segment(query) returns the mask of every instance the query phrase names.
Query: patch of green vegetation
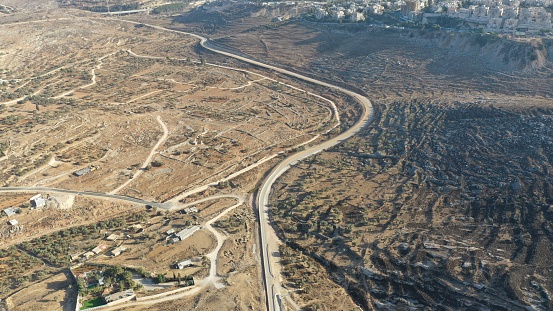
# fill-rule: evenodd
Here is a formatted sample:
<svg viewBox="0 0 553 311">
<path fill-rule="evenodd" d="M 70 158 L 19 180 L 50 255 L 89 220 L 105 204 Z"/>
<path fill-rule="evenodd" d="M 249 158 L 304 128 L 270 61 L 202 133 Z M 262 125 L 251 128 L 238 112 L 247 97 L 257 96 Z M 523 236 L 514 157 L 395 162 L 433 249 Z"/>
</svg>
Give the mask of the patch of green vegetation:
<svg viewBox="0 0 553 311">
<path fill-rule="evenodd" d="M 155 279 L 157 283 L 163 283 L 167 281 L 167 279 L 165 275 L 163 274 L 158 274 Z"/>
<path fill-rule="evenodd" d="M 83 243 L 84 241 L 100 239 L 102 237 L 101 230 L 106 229 L 119 228 L 126 225 L 126 219 L 123 217 L 119 217 L 99 222 L 95 224 L 78 226 L 56 232 L 51 234 L 36 238 L 28 242 L 22 242 L 19 246 L 23 249 L 52 264 L 61 267 L 69 265 L 69 256 L 70 250 L 74 251 L 78 249 L 84 250 L 83 247 L 89 247 L 88 243 Z M 128 217 L 134 217 L 134 214 Z"/>
<path fill-rule="evenodd" d="M 29 284 L 27 283 L 43 279 L 52 272 L 50 269 L 43 267 L 44 263 L 38 259 L 18 250 L 15 246 L 0 250 L 0 294 L 4 294 L 16 289 Z M 36 271 L 36 267 L 40 267 L 40 270 Z"/>
<path fill-rule="evenodd" d="M 152 161 L 151 164 L 152 167 L 160 167 L 164 165 L 163 162 L 159 161 L 155 160 L 157 161 Z"/>
<path fill-rule="evenodd" d="M 153 14 L 158 14 L 171 12 L 182 11 L 188 5 L 185 3 L 173 3 L 169 4 L 165 4 L 155 8 L 152 11 Z"/>
<path fill-rule="evenodd" d="M 100 297 L 106 288 L 110 289 L 114 292 L 119 291 L 123 291 L 129 289 L 138 289 L 137 285 L 132 278 L 132 272 L 120 266 L 109 266 L 90 274 L 84 279 L 79 279 L 78 282 L 79 295 L 84 296 L 89 295 L 95 297 Z M 100 280 L 104 280 L 102 284 L 100 284 Z"/>
<path fill-rule="evenodd" d="M 465 22 L 465 21 L 461 19 L 457 18 L 453 18 L 448 16 L 441 16 L 436 19 L 436 24 L 444 28 L 458 28 L 466 23 Z"/>
<path fill-rule="evenodd" d="M 499 36 L 496 34 L 478 34 L 475 38 L 475 42 L 482 47 L 488 44 L 489 43 L 499 40 Z"/>
<path fill-rule="evenodd" d="M 105 303 L 102 297 L 97 297 L 95 298 L 90 300 L 84 301 L 80 309 L 81 310 L 89 309 L 90 308 L 97 307 L 103 305 L 105 305 Z"/>
<path fill-rule="evenodd" d="M 63 104 L 71 105 L 75 105 L 76 103 L 77 102 L 73 99 L 55 99 L 51 97 L 41 95 L 38 95 L 34 96 L 28 96 L 27 99 L 29 101 L 36 105 L 46 106 L 53 105 L 65 105 Z"/>
<path fill-rule="evenodd" d="M 113 12 L 124 11 L 135 10 L 140 8 L 140 6 L 137 2 L 133 4 L 119 5 L 114 5 L 107 7 L 108 6 L 103 6 L 85 7 L 84 9 L 89 11 L 96 12 Z"/>
<path fill-rule="evenodd" d="M 235 214 L 225 219 L 222 219 L 218 221 L 214 224 L 215 226 L 224 230 L 229 233 L 233 234 L 234 233 L 240 232 L 244 227 L 245 222 L 244 221 L 239 215 Z"/>
<path fill-rule="evenodd" d="M 5 156 L 5 152 L 6 152 L 8 148 L 8 144 L 4 142 L 0 142 L 0 156 Z"/>
</svg>

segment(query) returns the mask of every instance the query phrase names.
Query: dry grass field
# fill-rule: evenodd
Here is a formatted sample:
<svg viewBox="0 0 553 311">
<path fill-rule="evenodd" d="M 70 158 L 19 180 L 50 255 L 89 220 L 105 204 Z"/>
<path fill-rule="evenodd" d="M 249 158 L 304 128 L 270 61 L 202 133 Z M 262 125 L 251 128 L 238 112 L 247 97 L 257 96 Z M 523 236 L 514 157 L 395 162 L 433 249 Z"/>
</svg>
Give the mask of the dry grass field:
<svg viewBox="0 0 553 311">
<path fill-rule="evenodd" d="M 198 183 L 220 178 L 291 145 L 305 141 L 333 124 L 331 110 L 317 99 L 257 74 L 237 71 L 215 66 L 198 64 L 199 58 L 194 52 L 195 39 L 120 22 L 84 18 L 80 20 L 67 20 L 45 22 L 56 29 L 55 33 L 45 33 L 45 28 L 32 24 L 2 25 L 0 29 L 14 39 L 3 48 L 3 130 L 2 177 L 6 186 L 35 185 L 104 192 L 113 190 L 133 177 L 137 170 L 145 170 L 140 179 L 118 192 L 150 199 L 165 200 Z M 152 160 L 161 163 L 160 167 L 143 166 L 143 161 L 150 152 L 157 153 Z M 73 171 L 91 166 L 98 169 L 82 177 L 70 176 Z M 151 149 L 163 136 L 163 126 L 168 127 L 168 134 L 156 151 Z M 24 46 L 16 38 L 32 38 L 33 44 Z M 71 44 L 66 44 L 51 37 L 71 39 Z"/>
<path fill-rule="evenodd" d="M 18 12 L 0 17 L 0 32 L 5 39 L 0 50 L 0 176 L 4 187 L 46 187 L 122 194 L 147 200 L 166 201 L 185 191 L 213 182 L 311 139 L 335 125 L 334 114 L 328 102 L 304 92 L 318 93 L 308 86 L 287 81 L 268 73 L 213 65 L 205 53 L 198 53 L 197 39 L 72 9 L 58 10 L 46 3 L 33 13 L 32 2 L 14 4 Z M 2 218 L 0 228 L 1 250 L 6 251 L 4 271 L 13 271 L 1 277 L 3 305 L 9 309 L 31 308 L 36 301 L 48 300 L 48 305 L 69 309 L 75 303 L 74 294 L 66 283 L 70 255 L 83 253 L 103 243 L 108 246 L 106 252 L 87 261 L 143 269 L 154 275 L 172 273 L 175 262 L 191 258 L 198 264 L 179 272 L 201 279 L 208 275 L 210 262 L 203 257 L 218 245 L 211 231 L 202 229 L 186 240 L 175 244 L 167 244 L 165 232 L 171 229 L 180 230 L 194 224 L 202 225 L 236 202 L 231 199 L 220 199 L 197 204 L 198 213 L 191 215 L 162 211 L 144 211 L 144 205 L 97 199 L 76 195 L 41 192 L 47 204 L 35 209 L 30 207 L 29 198 L 37 193 L 1 194 L 1 208 L 16 207 L 17 215 Z M 257 255 L 254 251 L 255 229 L 251 208 L 242 205 L 241 212 L 247 214 L 245 226 L 239 233 L 232 234 L 223 247 L 220 271 L 226 286 L 214 293 L 218 297 L 230 293 L 243 308 L 258 309 L 261 301 Z M 216 192 L 248 194 L 273 160 L 255 167 L 232 180 L 185 199 L 188 203 Z M 124 246 L 128 250 L 116 258 L 105 255 L 116 246 Z M 106 242 L 105 236 L 114 233 L 123 238 Z M 6 221 L 17 219 L 18 225 L 8 225 Z M 15 270 L 13 264 L 17 261 L 25 263 Z M 139 232 L 132 225 L 139 224 L 144 228 Z M 79 176 L 75 171 L 89 170 Z M 246 286 L 252 291 L 241 291 Z"/>
<path fill-rule="evenodd" d="M 202 50 L 193 37 L 148 27 L 141 22 L 209 35 L 214 44 L 249 57 L 362 91 L 373 101 L 379 114 L 374 124 L 347 142 L 295 165 L 275 186 L 271 216 L 276 231 L 284 242 L 280 251 L 284 308 L 310 310 L 391 309 L 496 310 L 551 309 L 551 270 L 546 259 L 552 248 L 551 141 L 553 42 L 543 39 L 506 39 L 433 31 L 383 29 L 360 25 L 336 25 L 294 20 L 275 24 L 264 10 L 249 5 L 212 6 L 173 16 L 143 15 L 109 18 L 78 9 L 101 2 L 84 1 L 2 1 L 17 12 L 0 15 L 0 111 L 0 178 L 3 186 L 39 186 L 120 194 L 163 203 L 189 191 L 194 192 L 173 207 L 218 194 L 238 194 L 247 200 L 266 171 L 295 146 L 320 135 L 319 141 L 351 125 L 360 112 L 351 99 L 322 87 L 315 87 Z M 180 260 L 193 259 L 196 265 L 179 271 L 200 280 L 210 274 L 207 254 L 221 246 L 216 258 L 217 281 L 200 288 L 198 294 L 156 304 L 155 309 L 258 310 L 264 306 L 254 212 L 249 203 L 240 205 L 212 225 L 224 236 L 222 245 L 208 225 L 183 242 L 167 244 L 167 230 L 203 225 L 237 202 L 229 196 L 196 204 L 199 213 L 185 214 L 116 201 L 46 193 L 46 207 L 29 209 L 29 194 L 1 194 L 0 207 L 22 206 L 19 215 L 1 218 L 0 298 L 6 298 L 0 309 L 34 308 L 38 302 L 53 309 L 71 307 L 74 288 L 70 288 L 65 273 L 69 255 L 105 242 L 110 249 L 124 245 L 128 250 L 117 257 L 97 255 L 89 262 L 145 269 L 155 275 L 176 272 L 170 266 Z M 317 93 L 335 102 L 342 124 L 328 134 L 322 134 L 337 124 L 330 104 L 303 91 Z M 231 180 L 194 191 L 251 165 L 252 169 Z M 131 305 L 126 310 L 150 310 L 152 306 Z M 104 241 L 111 232 L 122 237 L 116 241 Z M 91 169 L 81 177 L 72 174 L 80 169 Z M 18 226 L 8 226 L 7 219 L 18 219 Z M 77 231 L 79 239 L 69 239 Z"/>
<path fill-rule="evenodd" d="M 552 41 L 547 39 L 506 39 L 444 32 L 384 29 L 358 25 L 317 24 L 304 21 L 270 22 L 262 9 L 244 6 L 214 8 L 207 15 L 199 11 L 173 18 L 187 27 L 209 34 L 220 46 L 268 63 L 281 64 L 287 68 L 364 91 L 379 109 L 378 121 L 363 133 L 338 147 L 304 161 L 286 174 L 275 188 L 273 218 L 278 234 L 292 249 L 283 249 L 291 258 L 284 262 L 284 279 L 296 303 L 305 308 L 329 310 L 341 309 L 337 303 L 320 304 L 317 297 L 322 290 L 302 290 L 322 284 L 308 278 L 317 270 L 343 289 L 364 309 L 425 308 L 451 310 L 491 309 L 495 310 L 550 309 L 550 271 L 544 261 L 552 245 L 550 233 L 551 178 L 550 135 L 552 108 Z M 294 252 L 315 260 L 319 266 L 311 265 L 309 269 L 295 263 Z M 239 19 L 231 19 L 232 14 L 241 15 Z"/>
</svg>

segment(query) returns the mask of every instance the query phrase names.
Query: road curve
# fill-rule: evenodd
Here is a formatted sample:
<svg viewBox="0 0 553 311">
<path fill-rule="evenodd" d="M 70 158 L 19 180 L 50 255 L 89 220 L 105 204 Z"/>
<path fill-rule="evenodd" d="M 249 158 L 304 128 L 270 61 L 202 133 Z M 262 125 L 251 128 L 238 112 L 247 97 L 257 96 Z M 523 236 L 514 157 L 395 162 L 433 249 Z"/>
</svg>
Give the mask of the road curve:
<svg viewBox="0 0 553 311">
<path fill-rule="evenodd" d="M 154 25 L 119 19 L 110 19 L 120 22 L 125 22 L 133 24 L 141 24 L 145 26 L 163 31 L 188 35 L 199 39 L 202 47 L 213 52 L 243 61 L 247 63 L 271 70 L 308 82 L 340 91 L 356 99 L 363 109 L 360 118 L 351 128 L 335 137 L 320 144 L 306 149 L 288 157 L 273 168 L 263 181 L 255 199 L 255 204 L 259 212 L 261 253 L 263 268 L 263 276 L 265 285 L 267 309 L 269 311 L 280 310 L 280 287 L 278 275 L 273 275 L 271 263 L 271 251 L 278 253 L 276 246 L 276 235 L 271 234 L 270 221 L 268 216 L 270 191 L 275 181 L 293 165 L 303 159 L 332 147 L 350 138 L 372 123 L 375 117 L 374 107 L 368 98 L 360 94 L 338 86 L 286 70 L 225 51 L 215 46 L 206 38 L 196 34 L 166 28 Z M 29 187 L 0 188 L 0 192 L 35 192 L 39 191 L 70 194 L 113 199 L 155 206 L 166 209 L 171 208 L 165 204 L 146 201 L 136 198 L 112 194 L 85 192 L 51 188 Z M 96 19 L 111 20 L 107 18 L 98 18 Z"/>
<path fill-rule="evenodd" d="M 271 234 L 270 221 L 268 213 L 269 207 L 269 198 L 272 186 L 280 176 L 284 173 L 293 165 L 299 161 L 310 156 L 332 147 L 350 138 L 372 123 L 375 117 L 374 107 L 368 98 L 360 94 L 341 87 L 280 68 L 260 62 L 222 50 L 214 45 L 205 37 L 192 33 L 170 29 L 155 25 L 138 23 L 139 22 L 125 21 L 130 23 L 139 24 L 159 30 L 188 35 L 199 39 L 202 47 L 213 52 L 243 61 L 247 63 L 271 70 L 314 84 L 334 89 L 353 97 L 358 101 L 362 108 L 362 113 L 357 122 L 349 129 L 335 137 L 316 146 L 310 147 L 300 152 L 294 154 L 288 157 L 273 168 L 263 181 L 261 186 L 258 191 L 254 203 L 258 210 L 260 225 L 260 233 L 261 255 L 263 267 L 263 274 L 266 296 L 267 311 L 280 310 L 280 287 L 278 275 L 273 275 L 271 259 L 273 253 L 278 254 L 277 242 L 277 238 L 275 234 Z"/>
<path fill-rule="evenodd" d="M 192 33 L 170 29 L 159 26 L 124 20 L 116 20 L 136 24 L 141 24 L 145 26 L 164 31 L 188 35 L 199 39 L 202 47 L 210 51 L 249 63 L 256 66 L 268 69 L 314 84 L 334 89 L 353 97 L 362 106 L 362 113 L 357 122 L 350 128 L 337 136 L 318 145 L 307 148 L 286 158 L 270 171 L 270 172 L 263 181 L 261 186 L 258 191 L 254 203 L 258 210 L 260 225 L 260 233 L 261 255 L 263 267 L 263 274 L 266 296 L 267 311 L 280 310 L 280 287 L 278 275 L 273 275 L 271 259 L 272 253 L 278 254 L 277 242 L 277 238 L 275 234 L 271 234 L 270 221 L 268 213 L 269 207 L 269 197 L 272 186 L 280 176 L 293 165 L 299 161 L 336 145 L 350 138 L 372 123 L 375 118 L 375 113 L 374 108 L 370 100 L 366 97 L 360 94 L 336 85 L 314 79 L 294 72 L 257 61 L 222 50 L 214 45 L 205 37 Z"/>
<path fill-rule="evenodd" d="M 276 237 L 271 232 L 269 214 L 269 199 L 272 186 L 280 176 L 286 172 L 293 165 L 299 161 L 310 156 L 332 147 L 344 141 L 353 136 L 374 121 L 375 114 L 372 104 L 369 99 L 359 94 L 337 86 L 300 75 L 283 69 L 279 69 L 272 66 L 253 61 L 247 61 L 253 64 L 274 70 L 299 79 L 309 82 L 327 87 L 336 89 L 353 97 L 361 104 L 363 110 L 358 122 L 349 129 L 339 135 L 316 146 L 311 147 L 290 156 L 273 168 L 263 181 L 257 193 L 255 204 L 258 210 L 260 222 L 261 240 L 262 249 L 263 269 L 265 276 L 265 287 L 267 295 L 267 311 L 280 310 L 280 291 L 279 276 L 272 273 L 271 259 L 276 251 L 278 255 L 278 249 L 275 241 Z M 238 56 L 237 58 L 246 61 L 243 57 Z M 229 55 L 225 51 L 224 55 Z"/>
<path fill-rule="evenodd" d="M 332 147 L 350 138 L 372 123 L 375 117 L 374 107 L 369 99 L 362 95 L 338 86 L 301 75 L 290 71 L 256 61 L 221 50 L 214 46 L 205 38 L 195 35 L 200 38 L 202 47 L 214 52 L 234 58 L 261 67 L 273 70 L 298 79 L 315 84 L 338 90 L 356 99 L 361 105 L 362 109 L 362 113 L 358 121 L 351 128 L 335 137 L 320 144 L 306 149 L 290 156 L 273 168 L 263 181 L 257 193 L 255 204 L 258 210 L 260 222 L 260 243 L 262 247 L 261 253 L 262 257 L 267 308 L 267 311 L 280 310 L 280 287 L 278 275 L 273 275 L 271 259 L 274 253 L 278 254 L 276 236 L 271 233 L 269 214 L 269 199 L 272 186 L 280 176 L 288 170 L 293 165 L 299 161 L 310 156 Z"/>
<path fill-rule="evenodd" d="M 222 247 L 226 237 L 213 227 L 212 224 L 217 221 L 224 216 L 237 207 L 243 204 L 244 200 L 242 197 L 234 195 L 223 195 L 211 197 L 215 199 L 227 197 L 237 199 L 238 202 L 234 205 L 226 209 L 218 215 L 207 222 L 206 221 L 205 228 L 208 230 L 215 236 L 217 241 L 217 245 L 214 250 L 204 256 L 210 259 L 210 271 L 207 277 L 203 281 L 204 285 L 205 284 L 213 283 L 216 288 L 221 288 L 225 286 L 220 283 L 220 279 L 217 275 L 217 259 L 219 252 Z"/>
</svg>

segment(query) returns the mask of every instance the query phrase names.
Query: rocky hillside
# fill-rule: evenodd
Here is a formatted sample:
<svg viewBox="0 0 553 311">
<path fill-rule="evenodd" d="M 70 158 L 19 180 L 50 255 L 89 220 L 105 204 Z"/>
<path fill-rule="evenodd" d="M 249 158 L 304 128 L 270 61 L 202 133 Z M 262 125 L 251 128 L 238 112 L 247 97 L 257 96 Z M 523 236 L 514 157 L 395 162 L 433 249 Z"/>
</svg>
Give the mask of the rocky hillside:
<svg viewBox="0 0 553 311">
<path fill-rule="evenodd" d="M 58 6 L 55 0 L 4 0 L 0 3 L 0 7 L 6 8 L 2 10 L 2 13 L 12 13 L 16 11 L 31 11 L 44 10 L 48 9 L 57 8 Z"/>
<path fill-rule="evenodd" d="M 536 38 L 526 39 L 518 39 L 502 38 L 496 35 L 490 34 L 482 34 L 460 35 L 456 33 L 432 33 L 434 34 L 420 36 L 424 39 L 430 39 L 434 43 L 441 48 L 449 49 L 452 53 L 469 54 L 482 59 L 494 69 L 502 71 L 517 71 L 521 70 L 526 71 L 543 68 L 550 65 L 553 60 L 553 40 L 549 39 Z"/>
</svg>

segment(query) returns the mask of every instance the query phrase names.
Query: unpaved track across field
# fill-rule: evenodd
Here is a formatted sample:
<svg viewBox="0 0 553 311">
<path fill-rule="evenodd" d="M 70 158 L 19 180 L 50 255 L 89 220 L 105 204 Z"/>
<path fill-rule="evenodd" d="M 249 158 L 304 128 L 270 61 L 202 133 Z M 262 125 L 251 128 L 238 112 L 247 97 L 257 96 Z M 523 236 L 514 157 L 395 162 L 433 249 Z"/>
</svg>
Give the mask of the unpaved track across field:
<svg viewBox="0 0 553 311">
<path fill-rule="evenodd" d="M 259 215 L 261 252 L 263 274 L 266 296 L 267 311 L 281 310 L 280 279 L 279 273 L 274 273 L 273 265 L 278 255 L 278 238 L 272 229 L 269 216 L 269 199 L 272 186 L 280 176 L 286 172 L 290 167 L 299 161 L 339 144 L 358 133 L 372 123 L 375 118 L 374 108 L 370 100 L 363 95 L 333 84 L 317 80 L 306 76 L 231 53 L 220 48 L 211 43 L 208 39 L 199 35 L 182 31 L 165 28 L 160 26 L 118 19 L 94 18 L 100 20 L 112 20 L 134 24 L 140 24 L 157 30 L 192 36 L 199 39 L 202 47 L 213 52 L 240 60 L 259 67 L 269 69 L 307 82 L 337 90 L 352 97 L 359 103 L 363 110 L 358 121 L 349 129 L 335 137 L 315 146 L 309 147 L 302 151 L 288 157 L 274 167 L 264 180 L 256 195 L 255 204 Z M 179 299 L 180 294 L 163 298 L 168 300 Z M 106 196 L 109 194 L 94 194 L 98 196 Z"/>
<path fill-rule="evenodd" d="M 159 115 L 156 118 L 163 131 L 163 135 L 153 147 L 150 153 L 140 168 L 135 172 L 131 178 L 121 185 L 108 194 L 116 194 L 127 186 L 136 179 L 144 172 L 146 168 L 150 163 L 157 152 L 157 150 L 167 139 L 169 132 L 167 127 Z"/>
</svg>

